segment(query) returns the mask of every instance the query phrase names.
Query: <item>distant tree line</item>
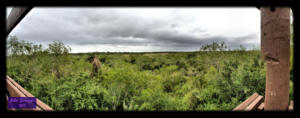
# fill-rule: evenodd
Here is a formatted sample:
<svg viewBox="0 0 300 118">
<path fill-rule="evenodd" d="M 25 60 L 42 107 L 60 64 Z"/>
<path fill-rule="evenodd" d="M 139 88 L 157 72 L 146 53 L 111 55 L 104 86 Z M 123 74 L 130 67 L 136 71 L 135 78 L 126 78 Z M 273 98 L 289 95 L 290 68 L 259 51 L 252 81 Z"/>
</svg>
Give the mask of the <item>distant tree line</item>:
<svg viewBox="0 0 300 118">
<path fill-rule="evenodd" d="M 200 47 L 200 51 L 229 51 L 232 49 L 228 48 L 228 46 L 224 43 L 226 42 L 217 42 L 213 41 L 212 43 L 208 43 L 203 45 Z M 235 49 L 235 50 L 242 51 L 246 51 L 246 48 L 242 45 L 241 44 L 239 49 Z M 252 50 L 258 50 L 256 49 L 252 48 L 254 49 Z"/>
<path fill-rule="evenodd" d="M 15 36 L 9 36 L 7 44 L 7 50 L 8 55 L 16 56 L 17 55 L 35 55 L 39 53 L 45 53 L 52 54 L 55 56 L 62 54 L 68 54 L 71 50 L 72 49 L 68 46 L 66 46 L 60 41 L 53 41 L 53 43 L 49 44 L 48 43 L 48 48 L 44 49 L 43 48 L 41 44 L 35 44 L 27 42 L 23 41 L 25 40 L 19 41 L 18 38 Z"/>
</svg>

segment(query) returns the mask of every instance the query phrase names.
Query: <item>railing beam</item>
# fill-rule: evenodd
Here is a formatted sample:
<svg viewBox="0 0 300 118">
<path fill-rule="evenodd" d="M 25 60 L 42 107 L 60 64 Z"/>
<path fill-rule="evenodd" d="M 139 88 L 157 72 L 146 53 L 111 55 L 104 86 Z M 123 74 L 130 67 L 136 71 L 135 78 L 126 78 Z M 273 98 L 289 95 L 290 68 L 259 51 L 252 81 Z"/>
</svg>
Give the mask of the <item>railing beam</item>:
<svg viewBox="0 0 300 118">
<path fill-rule="evenodd" d="M 8 35 L 15 27 L 25 16 L 33 7 L 13 7 L 6 21 L 6 38 Z"/>
</svg>

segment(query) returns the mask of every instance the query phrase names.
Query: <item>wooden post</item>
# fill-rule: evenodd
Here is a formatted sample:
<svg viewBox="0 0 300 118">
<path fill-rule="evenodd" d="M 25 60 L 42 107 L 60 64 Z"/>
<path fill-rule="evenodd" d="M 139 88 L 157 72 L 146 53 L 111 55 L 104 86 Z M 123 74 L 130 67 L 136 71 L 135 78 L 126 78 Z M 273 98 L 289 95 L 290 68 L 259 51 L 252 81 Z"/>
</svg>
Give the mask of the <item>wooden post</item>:
<svg viewBox="0 0 300 118">
<path fill-rule="evenodd" d="M 264 110 L 288 110 L 289 94 L 289 84 L 290 74 L 289 70 L 290 48 L 290 8 L 282 7 L 261 7 L 261 53 L 267 64 L 266 83 L 265 101 Z"/>
</svg>

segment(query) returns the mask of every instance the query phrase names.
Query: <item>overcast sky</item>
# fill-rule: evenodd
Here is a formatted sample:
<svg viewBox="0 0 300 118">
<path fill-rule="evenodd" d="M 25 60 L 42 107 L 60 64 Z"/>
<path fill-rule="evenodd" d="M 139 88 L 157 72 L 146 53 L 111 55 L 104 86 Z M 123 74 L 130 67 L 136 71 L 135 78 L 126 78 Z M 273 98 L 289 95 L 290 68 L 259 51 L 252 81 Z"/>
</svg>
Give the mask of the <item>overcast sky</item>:
<svg viewBox="0 0 300 118">
<path fill-rule="evenodd" d="M 232 49 L 238 48 L 242 45 L 247 48 L 260 47 L 260 12 L 256 7 L 250 8 L 210 8 L 179 8 L 156 8 L 122 8 L 118 7 L 112 8 L 107 7 L 98 8 L 94 7 L 88 8 L 74 8 L 70 7 L 64 8 L 55 7 L 51 8 L 43 7 L 34 7 L 16 27 L 10 34 L 16 36 L 21 40 L 28 41 L 37 44 L 43 44 L 45 48 L 50 43 L 56 40 L 60 40 L 65 44 L 71 47 L 73 52 L 91 52 L 95 51 L 102 52 L 137 52 L 160 51 L 193 51 L 198 50 L 202 45 L 215 41 L 219 42 L 223 41 Z M 7 14 L 10 12 L 11 8 L 7 8 Z"/>
</svg>

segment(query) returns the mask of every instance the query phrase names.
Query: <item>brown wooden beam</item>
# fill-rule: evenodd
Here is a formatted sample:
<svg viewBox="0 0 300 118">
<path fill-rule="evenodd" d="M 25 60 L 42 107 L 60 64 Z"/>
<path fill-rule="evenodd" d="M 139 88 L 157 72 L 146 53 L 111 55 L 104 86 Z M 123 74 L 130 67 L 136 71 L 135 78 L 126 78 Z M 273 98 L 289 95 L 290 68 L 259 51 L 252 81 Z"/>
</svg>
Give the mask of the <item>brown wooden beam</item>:
<svg viewBox="0 0 300 118">
<path fill-rule="evenodd" d="M 8 88 L 8 92 L 10 95 L 10 97 L 35 97 L 32 94 L 27 91 L 12 79 L 11 79 L 8 75 L 6 79 Z M 21 109 L 24 110 L 31 110 L 38 111 L 42 110 L 47 111 L 52 111 L 54 110 L 47 105 L 41 101 L 37 98 L 36 97 L 36 101 L 37 107 L 34 109 Z"/>
<path fill-rule="evenodd" d="M 13 84 L 18 90 L 19 88 L 19 91 L 23 93 L 26 97 L 36 97 L 34 96 L 30 93 L 27 91 L 16 82 L 8 76 L 7 75 L 7 80 Z M 42 101 L 37 98 L 36 99 L 36 103 L 38 108 L 36 108 L 40 110 L 41 109 L 47 111 L 53 111 L 53 109 L 46 104 L 42 102 Z"/>
<path fill-rule="evenodd" d="M 6 82 L 7 86 L 8 94 L 9 92 L 9 97 L 26 97 L 23 93 L 18 90 L 11 82 L 7 80 Z"/>
<path fill-rule="evenodd" d="M 262 111 L 264 108 L 264 103 L 262 103 L 258 106 L 257 110 Z"/>
<path fill-rule="evenodd" d="M 233 111 L 241 111 L 245 110 L 245 107 L 246 109 L 249 105 L 250 104 L 260 95 L 257 93 L 255 93 L 253 94 L 243 102 L 235 108 L 234 109 Z"/>
<path fill-rule="evenodd" d="M 260 105 L 263 100 L 263 96 L 258 96 L 250 105 L 249 103 L 249 107 L 248 105 L 246 109 L 245 107 L 245 111 L 247 111 L 256 110 L 259 105 Z"/>
<path fill-rule="evenodd" d="M 15 27 L 25 16 L 32 8 L 33 7 L 13 7 L 6 21 L 6 38 L 8 35 Z"/>
<path fill-rule="evenodd" d="M 266 81 L 266 86 L 265 99 L 264 110 L 288 110 L 289 94 L 289 84 L 290 74 L 289 70 L 290 52 L 290 8 L 284 7 L 260 7 L 261 15 L 261 53 L 267 64 Z"/>
</svg>

